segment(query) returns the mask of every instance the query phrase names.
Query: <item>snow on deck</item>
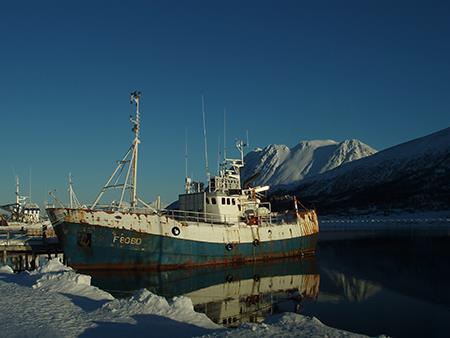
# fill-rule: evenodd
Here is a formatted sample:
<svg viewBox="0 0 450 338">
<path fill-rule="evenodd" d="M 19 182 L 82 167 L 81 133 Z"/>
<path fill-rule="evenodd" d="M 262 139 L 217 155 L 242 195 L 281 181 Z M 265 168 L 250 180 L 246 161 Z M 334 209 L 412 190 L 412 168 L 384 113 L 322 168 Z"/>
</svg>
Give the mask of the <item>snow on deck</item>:
<svg viewBox="0 0 450 338">
<path fill-rule="evenodd" d="M 195 312 L 191 300 L 182 296 L 167 300 L 144 289 L 138 291 L 129 299 L 116 299 L 110 294 L 96 287 L 90 285 L 90 276 L 79 274 L 60 263 L 56 258 L 40 268 L 30 273 L 13 274 L 10 267 L 0 267 L 0 278 L 1 308 L 0 314 L 1 334 L 8 337 L 122 337 L 126 336 L 141 337 L 147 336 L 158 337 L 191 337 L 195 336 L 216 337 L 242 337 L 279 336 L 288 337 L 292 336 L 315 337 L 321 336 L 346 337 L 364 337 L 347 331 L 334 329 L 323 324 L 317 319 L 291 313 L 275 316 L 261 324 L 245 324 L 237 329 L 227 329 L 214 323 L 204 314 Z"/>
</svg>

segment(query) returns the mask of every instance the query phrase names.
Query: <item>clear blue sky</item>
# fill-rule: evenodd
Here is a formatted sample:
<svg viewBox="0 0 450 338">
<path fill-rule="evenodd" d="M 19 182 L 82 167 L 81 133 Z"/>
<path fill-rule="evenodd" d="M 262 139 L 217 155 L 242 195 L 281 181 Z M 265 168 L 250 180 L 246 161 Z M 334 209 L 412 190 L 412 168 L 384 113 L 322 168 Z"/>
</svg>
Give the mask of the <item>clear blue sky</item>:
<svg viewBox="0 0 450 338">
<path fill-rule="evenodd" d="M 28 176 L 31 167 L 33 199 L 42 205 L 48 190 L 55 188 L 64 200 L 68 172 L 72 172 L 80 200 L 90 202 L 113 169 L 115 160 L 120 158 L 131 142 L 129 93 L 134 89 L 142 90 L 142 137 L 139 190 L 144 199 L 150 200 L 159 194 L 169 203 L 183 189 L 185 129 L 189 132 L 190 170 L 196 178 L 203 177 L 203 160 L 201 94 L 206 96 L 210 157 L 210 167 L 215 168 L 218 136 L 222 137 L 223 108 L 227 109 L 228 148 L 249 129 L 251 147 L 280 143 L 292 146 L 304 139 L 359 139 L 379 150 L 450 126 L 450 5 L 448 1 L 191 1 L 2 1 L 0 5 L 0 165 L 0 204 L 14 200 L 14 171 L 21 176 L 24 190 L 28 192 Z"/>
</svg>

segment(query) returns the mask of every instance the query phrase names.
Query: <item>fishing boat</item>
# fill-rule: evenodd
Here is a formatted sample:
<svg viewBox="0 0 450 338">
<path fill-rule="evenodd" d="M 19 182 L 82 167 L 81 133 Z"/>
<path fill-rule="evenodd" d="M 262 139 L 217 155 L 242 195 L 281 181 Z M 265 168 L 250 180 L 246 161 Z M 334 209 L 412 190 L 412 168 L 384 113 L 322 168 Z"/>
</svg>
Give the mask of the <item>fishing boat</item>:
<svg viewBox="0 0 450 338">
<path fill-rule="evenodd" d="M 20 183 L 19 178 L 20 177 L 16 176 L 16 189 L 15 193 L 16 199 L 15 203 L 12 203 L 4 205 L 0 205 L 0 208 L 8 213 L 8 215 L 0 216 L 1 224 L 6 226 L 13 227 L 22 227 L 26 228 L 32 226 L 39 227 L 47 223 L 42 221 L 40 214 L 40 210 L 39 206 L 35 203 L 31 201 L 31 192 L 29 196 L 25 196 L 20 193 Z"/>
<path fill-rule="evenodd" d="M 163 270 L 222 264 L 230 264 L 294 256 L 305 256 L 314 254 L 319 230 L 317 216 L 314 210 L 301 209 L 294 197 L 292 211 L 272 212 L 270 203 L 262 201 L 262 195 L 270 186 L 241 186 L 240 170 L 244 165 L 244 143 L 240 140 L 236 145 L 241 157 L 237 159 L 225 159 L 218 174 L 208 178 L 207 186 L 186 177 L 184 194 L 180 194 L 175 208 L 161 208 L 159 203 L 153 206 L 143 201 L 137 194 L 137 174 L 138 150 L 140 143 L 140 92 L 132 92 L 130 102 L 136 105 L 135 116 L 130 118 L 134 135 L 132 144 L 94 201 L 91 206 L 72 205 L 68 207 L 51 205 L 46 209 L 69 265 L 77 269 L 152 269 Z M 104 193 L 110 189 L 120 189 L 120 199 L 105 205 L 99 203 Z M 124 198 L 129 194 L 129 202 Z"/>
</svg>

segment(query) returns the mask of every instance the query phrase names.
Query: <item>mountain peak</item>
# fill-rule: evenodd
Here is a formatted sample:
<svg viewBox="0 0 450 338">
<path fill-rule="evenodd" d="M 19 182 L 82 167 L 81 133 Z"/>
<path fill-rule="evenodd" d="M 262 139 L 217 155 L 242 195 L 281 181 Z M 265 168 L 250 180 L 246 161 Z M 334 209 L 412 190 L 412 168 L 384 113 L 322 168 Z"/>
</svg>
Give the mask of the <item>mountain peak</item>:
<svg viewBox="0 0 450 338">
<path fill-rule="evenodd" d="M 314 177 L 310 177 L 296 185 L 286 187 L 287 190 L 292 190 L 306 200 L 312 202 L 323 210 L 331 212 L 353 209 L 358 209 L 364 211 L 385 210 L 389 211 L 396 210 L 448 210 L 450 189 L 449 183 L 450 171 L 450 127 L 437 132 L 385 149 L 373 155 L 353 161 L 350 154 L 360 155 L 360 152 L 369 153 L 371 148 L 361 143 L 357 140 L 349 140 L 340 143 L 341 155 L 350 163 L 345 163 L 332 170 L 328 170 Z M 332 159 L 335 163 L 340 161 Z"/>
<path fill-rule="evenodd" d="M 296 183 L 304 178 L 316 175 L 332 169 L 344 163 L 367 156 L 374 154 L 376 151 L 372 148 L 358 140 L 354 139 L 340 142 L 332 140 L 309 140 L 301 141 L 295 146 L 291 148 L 285 145 L 275 144 L 271 144 L 262 149 L 258 149 L 247 154 L 245 158 L 246 165 L 241 173 L 244 180 L 252 176 L 258 172 L 259 174 L 255 184 L 265 184 L 274 185 Z"/>
</svg>

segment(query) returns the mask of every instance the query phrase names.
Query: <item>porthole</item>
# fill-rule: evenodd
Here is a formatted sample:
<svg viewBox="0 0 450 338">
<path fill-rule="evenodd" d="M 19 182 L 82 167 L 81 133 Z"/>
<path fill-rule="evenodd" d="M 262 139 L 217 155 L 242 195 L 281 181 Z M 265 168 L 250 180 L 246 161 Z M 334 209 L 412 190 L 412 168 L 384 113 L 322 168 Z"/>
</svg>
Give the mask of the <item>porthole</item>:
<svg viewBox="0 0 450 338">
<path fill-rule="evenodd" d="M 174 236 L 178 236 L 180 233 L 181 232 L 179 228 L 175 226 L 176 227 L 173 227 L 171 231 Z"/>
</svg>

